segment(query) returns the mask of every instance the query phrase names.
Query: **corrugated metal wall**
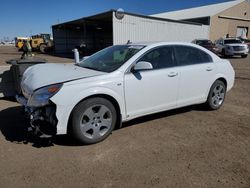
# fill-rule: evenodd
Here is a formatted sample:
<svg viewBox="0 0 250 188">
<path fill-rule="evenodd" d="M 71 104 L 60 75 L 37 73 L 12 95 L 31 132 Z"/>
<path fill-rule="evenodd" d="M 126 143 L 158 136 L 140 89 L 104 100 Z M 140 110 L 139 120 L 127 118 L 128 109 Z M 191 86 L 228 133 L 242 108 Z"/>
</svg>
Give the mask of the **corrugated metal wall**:
<svg viewBox="0 0 250 188">
<path fill-rule="evenodd" d="M 167 21 L 158 20 L 147 18 L 136 16 L 126 14 L 122 20 L 118 20 L 115 16 L 115 13 L 113 13 L 113 44 L 124 44 L 129 40 L 132 42 L 141 42 L 164 41 L 171 41 L 190 42 L 196 38 L 209 38 L 209 26 L 202 25 L 196 25 L 179 23 Z"/>
<path fill-rule="evenodd" d="M 60 24 L 52 27 L 55 47 L 55 52 L 58 54 L 67 54 L 72 53 L 72 49 L 84 42 L 89 50 L 89 51 L 94 52 L 109 45 L 114 44 L 124 44 L 129 40 L 132 42 L 141 42 L 164 41 L 177 41 L 190 42 L 196 38 L 208 38 L 209 34 L 209 26 L 202 25 L 198 25 L 175 22 L 150 18 L 138 15 L 133 15 L 126 13 L 122 20 L 118 20 L 115 16 L 115 12 L 113 10 L 112 15 L 104 15 L 104 17 L 98 17 L 92 16 L 92 20 L 87 21 L 82 20 L 76 22 Z M 97 30 L 97 26 L 101 28 L 101 30 Z M 113 33 L 113 39 L 111 38 Z"/>
</svg>

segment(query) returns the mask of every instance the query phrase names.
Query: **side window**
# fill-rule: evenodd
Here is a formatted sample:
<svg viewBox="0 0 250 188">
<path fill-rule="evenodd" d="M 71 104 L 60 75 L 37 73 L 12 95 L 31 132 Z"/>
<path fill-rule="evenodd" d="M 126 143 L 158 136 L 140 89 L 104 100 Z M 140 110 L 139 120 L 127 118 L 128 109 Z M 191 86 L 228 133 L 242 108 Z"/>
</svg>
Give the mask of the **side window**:
<svg viewBox="0 0 250 188">
<path fill-rule="evenodd" d="M 139 61 L 146 61 L 151 63 L 153 67 L 153 69 L 159 69 L 172 67 L 176 65 L 175 62 L 174 54 L 174 50 L 173 46 L 163 46 L 165 47 L 161 47 L 154 49 L 146 54 L 141 58 L 140 57 Z"/>
<path fill-rule="evenodd" d="M 176 58 L 178 62 L 179 65 L 189 65 L 205 63 L 212 62 L 212 58 L 205 52 L 197 48 L 188 46 L 175 46 Z"/>
</svg>

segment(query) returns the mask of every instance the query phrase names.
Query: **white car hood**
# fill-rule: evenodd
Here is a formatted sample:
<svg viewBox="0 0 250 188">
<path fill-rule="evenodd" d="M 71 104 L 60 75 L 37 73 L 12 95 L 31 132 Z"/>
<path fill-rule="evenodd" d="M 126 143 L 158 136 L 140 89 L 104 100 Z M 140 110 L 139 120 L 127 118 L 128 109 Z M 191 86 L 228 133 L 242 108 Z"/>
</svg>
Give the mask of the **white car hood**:
<svg viewBox="0 0 250 188">
<path fill-rule="evenodd" d="M 105 72 L 102 72 L 84 68 L 77 66 L 73 64 L 50 63 L 45 63 L 47 64 L 40 64 L 32 66 L 26 70 L 23 76 L 21 85 L 23 90 L 24 89 L 30 93 L 35 90 L 42 87 L 49 85 L 58 83 L 62 83 L 68 81 L 84 78 L 106 74 Z"/>
</svg>

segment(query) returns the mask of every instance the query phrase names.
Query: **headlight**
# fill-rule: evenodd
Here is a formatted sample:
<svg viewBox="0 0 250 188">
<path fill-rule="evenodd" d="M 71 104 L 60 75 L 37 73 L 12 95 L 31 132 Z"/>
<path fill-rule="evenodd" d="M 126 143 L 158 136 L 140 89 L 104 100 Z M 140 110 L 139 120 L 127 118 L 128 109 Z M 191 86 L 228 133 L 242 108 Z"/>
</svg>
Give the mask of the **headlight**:
<svg viewBox="0 0 250 188">
<path fill-rule="evenodd" d="M 62 84 L 53 84 L 55 85 L 50 85 L 39 89 L 34 92 L 28 101 L 28 106 L 37 107 L 45 106 L 45 105 L 49 104 L 49 99 L 59 91 L 62 86 Z"/>
</svg>

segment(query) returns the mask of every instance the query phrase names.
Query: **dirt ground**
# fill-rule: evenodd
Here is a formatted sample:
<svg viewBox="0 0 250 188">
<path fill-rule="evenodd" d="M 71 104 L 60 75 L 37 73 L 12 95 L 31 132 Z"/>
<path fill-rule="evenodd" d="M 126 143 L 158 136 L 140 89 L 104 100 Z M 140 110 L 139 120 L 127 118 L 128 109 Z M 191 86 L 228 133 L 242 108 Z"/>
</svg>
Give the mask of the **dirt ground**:
<svg viewBox="0 0 250 188">
<path fill-rule="evenodd" d="M 12 59 L 20 58 L 22 54 L 22 52 L 19 52 L 16 47 L 10 46 L 0 46 L 0 66 L 4 66 L 9 64 L 6 64 L 6 61 Z M 49 62 L 55 63 L 59 62 L 60 63 L 73 63 L 74 61 L 73 59 L 67 58 L 58 57 L 45 54 L 41 54 L 38 52 L 33 52 L 36 58 L 37 57 L 45 59 Z"/>
<path fill-rule="evenodd" d="M 229 59 L 236 70 L 236 80 L 234 88 L 228 93 L 223 107 L 217 111 L 206 111 L 198 106 L 188 107 L 140 118 L 125 124 L 123 128 L 117 130 L 106 140 L 98 144 L 87 146 L 80 146 L 70 140 L 65 136 L 57 136 L 50 143 L 33 138 L 26 134 L 26 126 L 28 122 L 23 118 L 20 107 L 17 103 L 2 99 L 0 105 L 0 187 L 193 187 L 250 187 L 250 55 L 247 59 L 235 58 Z M 0 64 L 6 59 L 14 57 L 19 53 L 11 51 L 7 54 L 3 54 L 0 48 Z M 51 60 L 64 62 L 69 60 L 59 58 L 40 55 Z"/>
</svg>

